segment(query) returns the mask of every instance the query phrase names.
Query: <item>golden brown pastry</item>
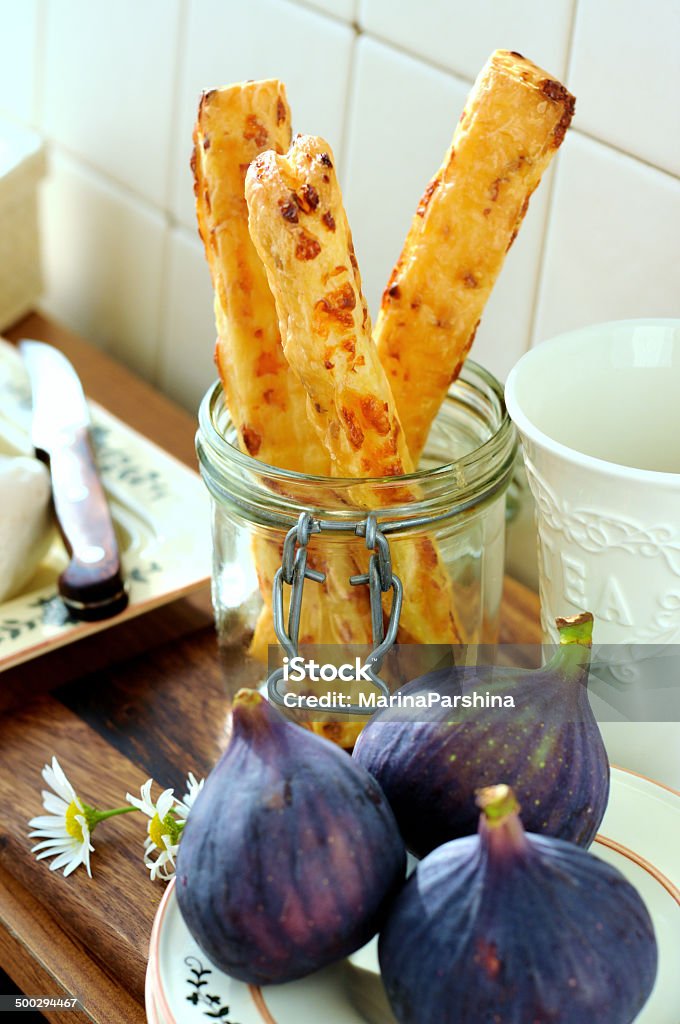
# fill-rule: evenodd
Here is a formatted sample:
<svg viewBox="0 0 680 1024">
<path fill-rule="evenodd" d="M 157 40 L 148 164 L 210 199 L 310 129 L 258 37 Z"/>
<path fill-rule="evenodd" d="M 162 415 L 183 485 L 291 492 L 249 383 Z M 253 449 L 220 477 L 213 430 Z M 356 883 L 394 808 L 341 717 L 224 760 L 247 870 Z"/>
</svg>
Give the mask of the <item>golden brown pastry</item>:
<svg viewBox="0 0 680 1024">
<path fill-rule="evenodd" d="M 266 148 L 285 152 L 291 139 L 291 120 L 283 83 L 273 80 L 247 82 L 205 92 L 201 98 L 194 134 L 194 169 L 197 218 L 215 290 L 215 311 L 217 327 L 216 361 L 232 420 L 237 428 L 242 449 L 258 459 L 281 468 L 323 476 L 328 471 L 328 457 L 306 419 L 299 414 L 305 394 L 283 356 L 275 307 L 263 268 L 249 237 L 244 192 L 245 173 L 250 162 Z"/>
<path fill-rule="evenodd" d="M 264 271 L 249 236 L 244 191 L 245 174 L 250 161 L 265 148 L 286 149 L 291 139 L 291 119 L 283 83 L 273 80 L 247 82 L 205 92 L 200 101 L 194 135 L 192 163 L 198 225 L 212 276 L 217 337 L 215 358 L 229 411 L 237 431 L 241 449 L 259 460 L 283 468 L 321 474 L 328 472 L 328 457 L 299 411 L 305 395 L 283 356 L 275 307 Z M 254 536 L 253 549 L 265 610 L 271 603 L 271 580 L 280 563 L 280 544 Z M 277 643 L 271 624 L 271 614 L 263 613 L 262 623 L 256 631 L 257 653 L 266 660 L 266 643 Z M 303 628 L 311 633 L 318 628 L 318 613 L 305 602 Z"/>
<path fill-rule="evenodd" d="M 392 396 L 371 339 L 369 314 L 363 295 L 349 229 L 344 212 L 330 148 L 323 140 L 309 136 L 297 136 L 286 157 L 271 151 L 257 158 L 246 177 L 246 196 L 250 213 L 250 233 L 266 269 L 278 311 L 285 357 L 306 388 L 308 414 L 331 457 L 333 475 L 349 477 L 398 476 L 412 468 Z"/>
<path fill-rule="evenodd" d="M 383 298 L 374 334 L 380 358 L 388 376 L 411 456 L 417 465 L 431 425 L 452 381 L 457 377 L 474 338 L 485 305 L 508 251 L 518 232 L 532 194 L 563 139 L 574 112 L 575 99 L 558 81 L 518 53 L 497 50 L 490 58 L 473 87 L 442 166 L 426 188 Z"/>
<path fill-rule="evenodd" d="M 245 180 L 251 236 L 265 267 L 277 308 L 285 356 L 306 389 L 308 414 L 331 457 L 331 474 L 340 477 L 387 477 L 411 472 L 412 465 L 390 388 L 372 342 L 370 322 L 330 147 L 318 137 L 297 136 L 285 157 L 271 150 L 252 163 Z M 394 545 L 393 564 L 405 587 L 401 639 L 424 643 L 457 642 L 459 636 L 453 614 L 451 581 L 431 540 L 426 538 Z M 415 492 L 405 484 L 396 487 L 391 504 L 412 498 Z M 356 491 L 370 504 L 370 489 L 358 484 Z M 374 489 L 373 506 L 378 500 Z"/>
<path fill-rule="evenodd" d="M 248 231 L 244 184 L 248 164 L 265 148 L 284 151 L 291 142 L 291 118 L 283 83 L 273 80 L 248 82 L 206 92 L 201 99 L 194 134 L 194 167 L 197 219 L 213 281 L 217 330 L 216 360 L 232 420 L 236 425 L 242 450 L 271 465 L 311 475 L 328 475 L 330 458 L 304 412 L 306 396 L 296 374 L 291 371 L 282 351 L 276 310 L 261 261 L 255 251 Z M 305 590 L 299 642 L 362 643 L 370 641 L 370 618 L 367 594 L 349 586 L 349 576 L 361 571 L 348 551 L 335 549 L 332 566 L 322 565 L 323 549 L 312 544 L 309 566 L 331 570 L 323 591 L 313 582 Z M 274 575 L 281 563 L 281 541 L 256 535 L 252 545 L 264 604 L 249 652 L 266 663 L 268 645 L 278 645 L 271 613 L 271 594 Z"/>
</svg>

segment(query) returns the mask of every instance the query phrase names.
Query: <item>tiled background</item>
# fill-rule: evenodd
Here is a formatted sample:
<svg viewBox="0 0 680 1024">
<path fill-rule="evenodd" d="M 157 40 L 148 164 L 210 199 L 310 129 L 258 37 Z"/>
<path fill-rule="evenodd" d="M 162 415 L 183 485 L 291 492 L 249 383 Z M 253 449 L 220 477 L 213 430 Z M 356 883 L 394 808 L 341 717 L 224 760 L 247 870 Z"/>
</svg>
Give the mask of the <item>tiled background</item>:
<svg viewBox="0 0 680 1024">
<path fill-rule="evenodd" d="M 502 377 L 529 345 L 565 329 L 600 320 L 650 315 L 680 316 L 680 140 L 680 2 L 674 0 L 479 0 L 223 0 L 0 0 L 0 113 L 40 130 L 48 142 L 50 173 L 41 195 L 45 282 L 43 308 L 123 360 L 192 411 L 214 377 L 212 301 L 208 272 L 194 225 L 192 185 L 188 165 L 193 118 L 201 89 L 241 79 L 276 76 L 286 81 L 296 129 L 326 136 L 334 147 L 369 302 L 374 312 L 425 184 L 440 163 L 475 75 L 495 47 L 519 50 L 563 80 L 577 96 L 577 117 L 553 168 L 539 189 L 483 318 L 473 356 Z M 509 534 L 508 564 L 513 574 L 536 583 L 535 536 L 527 492 L 519 520 Z"/>
<path fill-rule="evenodd" d="M 207 270 L 195 231 L 188 160 L 193 116 L 201 88 L 249 77 L 280 76 L 287 83 L 296 129 L 326 135 L 335 148 L 368 296 L 374 311 L 424 185 L 440 162 L 474 77 L 494 47 L 518 49 L 564 80 L 578 98 L 576 122 L 551 173 L 539 191 L 486 312 L 474 355 L 502 377 L 528 345 L 568 327 L 604 319 L 644 315 L 679 315 L 680 159 L 680 4 L 675 0 L 512 0 L 304 0 L 0 0 L 0 111 L 41 130 L 49 141 L 50 175 L 42 196 L 46 285 L 43 307 L 114 353 L 192 410 L 214 375 L 211 294 Z"/>
<path fill-rule="evenodd" d="M 188 165 L 193 118 L 201 89 L 242 79 L 277 76 L 286 81 L 296 129 L 326 136 L 334 146 L 369 303 L 374 312 L 424 186 L 440 163 L 474 77 L 495 47 L 519 50 L 563 80 L 577 96 L 577 117 L 554 167 L 539 189 L 483 318 L 473 356 L 502 377 L 529 345 L 565 329 L 598 320 L 650 315 L 680 316 L 680 21 L 678 0 L 490 0 L 181 0 L 0 0 L 0 112 L 42 131 L 49 143 L 50 175 L 42 190 L 45 280 L 44 309 L 109 350 L 193 411 L 214 376 L 212 302 L 208 271 L 194 225 L 192 184 Z M 509 568 L 528 582 L 535 582 L 535 543 L 529 505 L 509 536 Z"/>
</svg>

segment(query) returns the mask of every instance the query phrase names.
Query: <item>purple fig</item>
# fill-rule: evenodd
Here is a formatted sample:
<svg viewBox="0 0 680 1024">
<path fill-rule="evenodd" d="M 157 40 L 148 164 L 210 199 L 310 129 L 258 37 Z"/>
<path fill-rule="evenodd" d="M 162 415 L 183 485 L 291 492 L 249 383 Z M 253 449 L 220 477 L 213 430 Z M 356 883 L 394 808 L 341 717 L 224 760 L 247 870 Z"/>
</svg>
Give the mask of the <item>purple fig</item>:
<svg viewBox="0 0 680 1024">
<path fill-rule="evenodd" d="M 561 642 L 550 662 L 536 671 L 498 666 L 453 668 L 424 676 L 398 691 L 406 698 L 422 698 L 428 706 L 419 712 L 394 705 L 376 713 L 358 738 L 353 756 L 376 777 L 391 805 L 408 848 L 419 858 L 448 840 L 475 833 L 478 815 L 472 793 L 502 776 L 513 786 L 524 809 L 524 822 L 528 831 L 555 836 L 586 847 L 593 841 L 607 805 L 609 789 L 609 763 L 599 728 L 590 707 L 587 688 L 591 649 L 593 617 L 588 613 L 557 621 Z M 486 694 L 506 706 L 485 706 Z"/>
<path fill-rule="evenodd" d="M 207 779 L 187 821 L 177 858 L 177 894 L 180 911 L 191 934 L 212 963 L 230 975 L 251 984 L 281 983 L 299 978 L 351 953 L 367 942 L 381 926 L 388 906 L 405 876 L 405 851 L 396 822 L 382 791 L 370 774 L 336 746 L 287 720 L 256 691 L 240 690 L 233 701 L 233 733 L 227 749 Z"/>
<path fill-rule="evenodd" d="M 641 898 L 619 871 L 572 843 L 524 832 L 513 791 L 503 784 L 479 791 L 478 801 L 482 811 L 478 834 L 446 843 L 424 859 L 397 898 L 379 941 L 380 966 L 388 998 L 399 1024 L 631 1024 L 652 990 L 657 970 L 657 948 L 651 919 Z"/>
</svg>

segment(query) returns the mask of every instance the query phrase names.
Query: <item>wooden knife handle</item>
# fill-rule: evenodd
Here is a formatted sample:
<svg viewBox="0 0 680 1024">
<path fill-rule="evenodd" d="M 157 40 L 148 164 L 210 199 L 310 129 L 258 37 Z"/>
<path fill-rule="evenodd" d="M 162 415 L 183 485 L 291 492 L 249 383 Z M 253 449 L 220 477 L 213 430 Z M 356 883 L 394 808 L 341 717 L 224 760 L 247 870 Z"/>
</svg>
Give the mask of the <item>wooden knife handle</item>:
<svg viewBox="0 0 680 1024">
<path fill-rule="evenodd" d="M 54 506 L 59 528 L 71 560 L 59 579 L 59 592 L 74 616 L 83 619 L 97 619 L 109 617 L 126 608 L 127 596 L 122 579 L 119 553 L 107 501 L 96 467 L 88 431 L 82 427 L 68 444 L 55 445 L 48 459 L 52 482 Z"/>
</svg>

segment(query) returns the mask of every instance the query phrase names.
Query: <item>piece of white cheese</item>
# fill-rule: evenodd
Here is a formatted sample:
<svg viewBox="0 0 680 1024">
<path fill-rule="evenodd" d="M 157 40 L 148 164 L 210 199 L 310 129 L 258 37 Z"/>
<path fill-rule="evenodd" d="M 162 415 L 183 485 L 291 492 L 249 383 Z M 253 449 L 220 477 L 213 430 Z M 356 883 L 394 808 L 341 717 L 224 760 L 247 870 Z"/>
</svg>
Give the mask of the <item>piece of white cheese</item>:
<svg viewBox="0 0 680 1024">
<path fill-rule="evenodd" d="M 47 468 L 36 459 L 24 456 L 0 456 L 0 601 L 15 596 L 30 579 L 45 554 L 50 541 L 52 521 L 50 504 L 51 490 L 50 477 Z"/>
</svg>

